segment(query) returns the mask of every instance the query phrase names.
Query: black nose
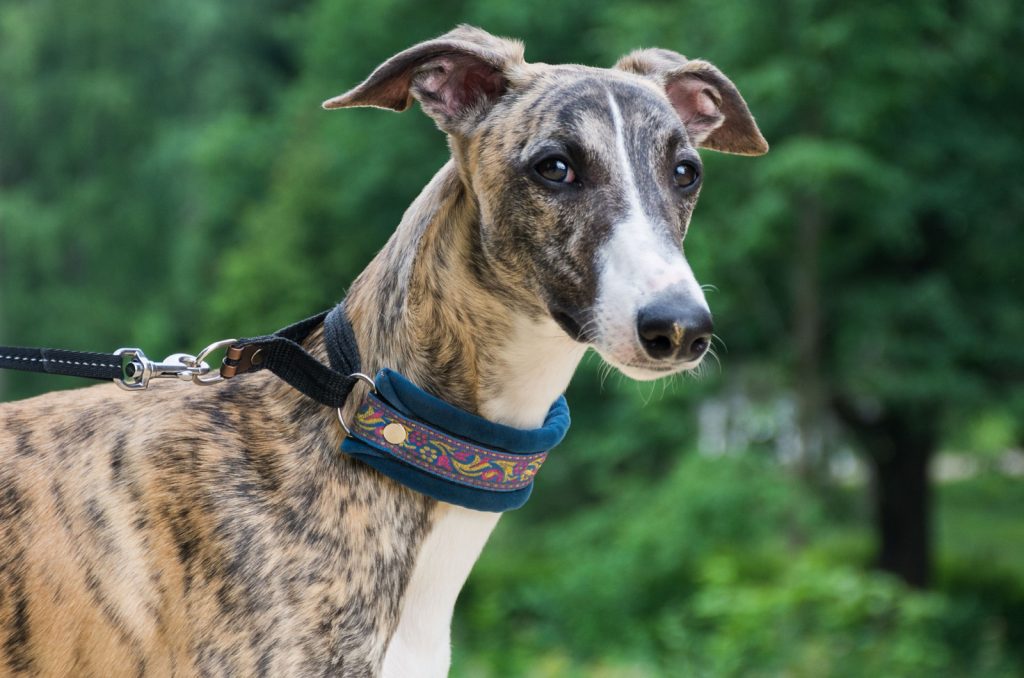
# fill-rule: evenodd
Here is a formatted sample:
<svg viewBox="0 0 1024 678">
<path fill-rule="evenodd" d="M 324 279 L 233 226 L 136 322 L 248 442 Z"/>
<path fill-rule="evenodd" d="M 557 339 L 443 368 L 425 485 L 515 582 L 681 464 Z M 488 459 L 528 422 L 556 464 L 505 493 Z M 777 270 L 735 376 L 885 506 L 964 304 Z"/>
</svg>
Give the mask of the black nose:
<svg viewBox="0 0 1024 678">
<path fill-rule="evenodd" d="M 713 328 L 712 319 L 709 310 L 686 299 L 657 301 L 641 309 L 637 317 L 637 328 L 641 344 L 650 357 L 659 360 L 672 358 L 683 361 L 692 361 L 702 356 L 709 349 Z"/>
</svg>

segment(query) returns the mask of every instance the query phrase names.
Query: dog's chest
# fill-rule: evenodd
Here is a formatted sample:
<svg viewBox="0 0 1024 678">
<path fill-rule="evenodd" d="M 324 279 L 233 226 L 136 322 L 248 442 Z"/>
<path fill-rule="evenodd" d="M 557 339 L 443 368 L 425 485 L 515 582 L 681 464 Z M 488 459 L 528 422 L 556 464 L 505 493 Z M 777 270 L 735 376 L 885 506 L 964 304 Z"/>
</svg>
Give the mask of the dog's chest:
<svg viewBox="0 0 1024 678">
<path fill-rule="evenodd" d="M 386 652 L 383 669 L 384 678 L 415 676 L 431 677 L 447 675 L 450 659 L 450 625 L 456 599 L 468 575 L 501 514 L 480 512 L 453 506 L 442 506 L 430 532 L 420 548 L 404 598 L 399 623 Z"/>
</svg>

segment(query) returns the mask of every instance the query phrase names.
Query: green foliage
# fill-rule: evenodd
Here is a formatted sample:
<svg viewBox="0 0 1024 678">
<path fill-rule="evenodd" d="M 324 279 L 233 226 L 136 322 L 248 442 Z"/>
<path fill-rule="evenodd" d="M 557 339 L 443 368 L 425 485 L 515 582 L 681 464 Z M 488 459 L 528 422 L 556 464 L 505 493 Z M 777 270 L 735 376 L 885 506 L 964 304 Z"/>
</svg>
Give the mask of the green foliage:
<svg viewBox="0 0 1024 678">
<path fill-rule="evenodd" d="M 701 667 L 716 675 L 770 675 L 782 673 L 797 676 L 927 675 L 948 670 L 952 659 L 941 632 L 948 604 L 936 594 L 909 594 L 895 581 L 833 563 L 816 563 L 800 558 L 779 578 L 763 583 L 747 583 L 737 574 L 735 561 L 713 560 L 707 564 L 705 586 L 694 601 L 692 614 L 679 619 L 681 664 Z M 706 636 L 701 643 L 701 629 Z"/>
<path fill-rule="evenodd" d="M 587 616 L 563 627 L 551 628 L 545 635 L 553 635 L 596 653 L 616 634 L 628 645 L 644 644 L 651 631 L 639 625 L 622 629 L 619 619 L 651 619 L 667 603 L 687 598 L 696 588 L 699 559 L 720 544 L 744 543 L 768 553 L 786 550 L 787 544 L 800 539 L 811 517 L 802 513 L 808 509 L 793 484 L 783 482 L 776 466 L 751 458 L 710 460 L 693 454 L 663 469 L 660 482 L 645 480 L 610 492 L 596 506 L 556 522 L 549 540 L 528 539 L 530 545 L 519 553 L 531 563 L 542 563 L 541 585 L 530 581 L 527 587 L 545 586 L 543 596 L 527 589 L 513 607 L 512 615 L 542 620 L 553 610 L 588 610 Z M 484 561 L 466 594 L 470 598 L 482 590 L 488 595 L 506 596 L 509 592 L 487 586 L 490 561 Z M 501 545 L 506 537 L 521 543 L 533 531 L 526 527 L 527 535 L 495 535 Z M 741 478 L 758 477 L 755 486 L 732 482 Z M 602 553 L 599 558 L 579 558 L 579 553 Z M 765 518 L 756 522 L 748 519 L 755 512 Z M 483 604 L 484 609 L 506 606 L 498 603 Z M 503 561 L 501 569 L 522 565 Z"/>
<path fill-rule="evenodd" d="M 501 524 L 462 595 L 457 616 L 456 675 L 829 676 L 1016 675 L 1024 660 L 1015 650 L 1024 619 L 1021 572 L 1024 555 L 1013 564 L 1018 573 L 978 577 L 979 561 L 965 560 L 971 545 L 950 556 L 943 592 L 915 593 L 890 576 L 865 572 L 856 533 L 824 520 L 825 508 L 796 481 L 762 458 L 744 455 L 709 458 L 687 453 L 663 472 L 663 481 L 623 490 L 592 509 L 539 522 L 514 514 Z M 942 515 L 957 515 L 972 508 L 980 513 L 998 513 L 1007 497 L 990 486 L 1002 479 L 980 478 L 942 497 Z M 500 644 L 480 630 L 502 628 Z"/>
</svg>

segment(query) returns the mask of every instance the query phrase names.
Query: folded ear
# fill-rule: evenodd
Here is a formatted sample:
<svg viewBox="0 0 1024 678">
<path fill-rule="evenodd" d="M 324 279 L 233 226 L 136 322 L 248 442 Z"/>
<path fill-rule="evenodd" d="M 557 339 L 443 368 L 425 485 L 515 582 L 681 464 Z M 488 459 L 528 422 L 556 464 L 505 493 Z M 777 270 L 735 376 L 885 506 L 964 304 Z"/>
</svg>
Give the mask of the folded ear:
<svg viewBox="0 0 1024 678">
<path fill-rule="evenodd" d="M 725 152 L 746 155 L 760 155 L 768 152 L 768 146 L 746 104 L 736 87 L 723 73 L 710 63 L 699 60 L 689 60 L 675 52 L 663 49 L 646 49 L 633 52 L 618 61 L 615 68 L 654 79 L 664 88 L 667 96 L 683 122 L 694 146 Z"/>
<path fill-rule="evenodd" d="M 424 111 L 434 119 L 442 130 L 451 133 L 467 132 L 509 87 L 509 71 L 518 65 L 524 64 L 522 43 L 494 36 L 478 28 L 463 25 L 438 38 L 418 44 L 392 57 L 375 69 L 365 81 L 350 91 L 323 102 L 323 108 L 330 109 L 358 106 L 370 106 L 402 111 L 409 107 L 413 98 L 419 101 Z"/>
</svg>

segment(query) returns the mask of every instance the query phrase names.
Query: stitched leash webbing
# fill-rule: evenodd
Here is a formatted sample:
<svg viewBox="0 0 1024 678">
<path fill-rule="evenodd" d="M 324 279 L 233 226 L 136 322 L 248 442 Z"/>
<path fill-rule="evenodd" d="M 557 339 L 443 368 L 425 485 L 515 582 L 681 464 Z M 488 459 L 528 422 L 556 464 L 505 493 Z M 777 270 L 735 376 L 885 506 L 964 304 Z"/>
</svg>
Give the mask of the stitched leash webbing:
<svg viewBox="0 0 1024 678">
<path fill-rule="evenodd" d="M 356 341 L 342 302 L 330 311 L 326 311 L 289 326 L 273 334 L 234 341 L 228 351 L 220 371 L 225 378 L 267 369 L 305 395 L 325 405 L 336 408 L 344 404 L 357 379 L 352 374 L 359 371 L 360 360 Z M 38 348 L 0 347 L 0 368 L 106 380 L 122 381 L 124 360 L 121 355 Z M 324 328 L 331 366 L 324 365 L 299 345 L 321 323 Z"/>
<path fill-rule="evenodd" d="M 122 359 L 117 355 L 42 348 L 0 347 L 0 369 L 9 369 L 108 380 L 120 378 L 122 373 Z"/>
</svg>

